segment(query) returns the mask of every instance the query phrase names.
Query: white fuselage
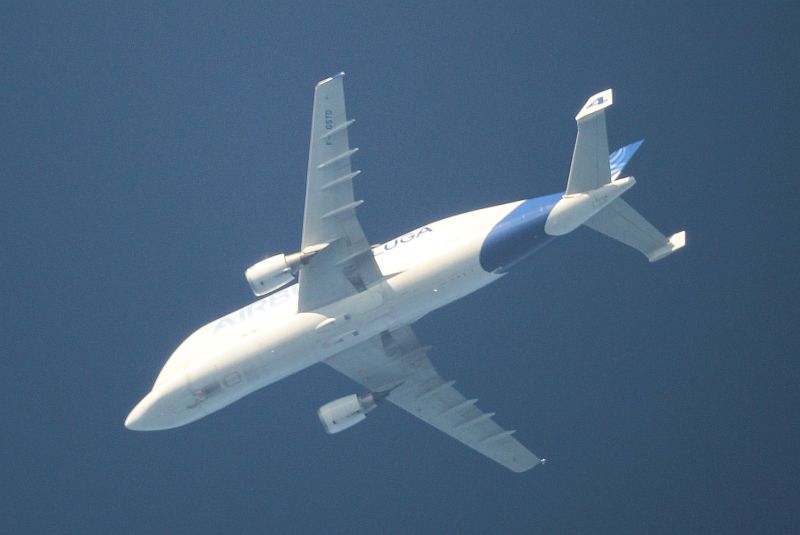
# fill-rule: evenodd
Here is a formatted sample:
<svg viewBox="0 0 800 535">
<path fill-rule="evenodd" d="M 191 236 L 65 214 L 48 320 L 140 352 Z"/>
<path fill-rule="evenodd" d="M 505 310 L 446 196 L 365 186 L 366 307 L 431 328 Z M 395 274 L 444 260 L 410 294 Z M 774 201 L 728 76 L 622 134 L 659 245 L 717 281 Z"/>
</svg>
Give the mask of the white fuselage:
<svg viewBox="0 0 800 535">
<path fill-rule="evenodd" d="M 384 278 L 366 290 L 313 311 L 298 312 L 298 285 L 290 286 L 210 323 L 196 331 L 179 346 L 162 369 L 152 389 L 131 412 L 126 421 L 127 428 L 142 430 L 159 430 L 185 425 L 220 409 L 254 391 L 284 378 L 382 332 L 405 325 L 500 278 L 501 274 L 489 272 L 481 265 L 481 250 L 489 234 L 525 201 L 520 201 L 461 214 L 432 223 L 372 249 Z"/>
</svg>

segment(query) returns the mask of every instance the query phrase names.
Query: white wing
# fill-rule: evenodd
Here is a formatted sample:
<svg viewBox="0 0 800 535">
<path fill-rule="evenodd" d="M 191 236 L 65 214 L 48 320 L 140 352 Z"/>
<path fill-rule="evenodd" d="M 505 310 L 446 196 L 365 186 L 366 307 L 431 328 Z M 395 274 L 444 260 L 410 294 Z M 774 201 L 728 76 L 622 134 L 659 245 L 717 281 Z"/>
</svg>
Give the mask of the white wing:
<svg viewBox="0 0 800 535">
<path fill-rule="evenodd" d="M 586 226 L 608 236 L 640 251 L 652 262 L 662 259 L 685 245 L 685 230 L 667 237 L 660 232 L 633 208 L 621 198 L 617 198 L 607 207 L 585 222 Z"/>
<path fill-rule="evenodd" d="M 595 189 L 609 182 L 611 176 L 605 115 L 605 109 L 613 104 L 613 90 L 608 89 L 589 98 L 584 106 L 576 117 L 578 131 L 568 178 L 565 196 Z"/>
<path fill-rule="evenodd" d="M 299 311 L 312 310 L 362 290 L 381 276 L 354 209 L 363 202 L 354 198 L 352 180 L 360 171 L 351 171 L 350 157 L 359 149 L 350 149 L 347 129 L 355 120 L 347 120 L 344 97 L 343 73 L 317 83 L 314 99 L 301 250 L 324 243 L 331 244 L 312 258 L 308 264 L 301 267 L 299 275 Z"/>
<path fill-rule="evenodd" d="M 453 387 L 454 381 L 445 381 L 439 376 L 427 356 L 428 347 L 422 347 L 410 327 L 384 333 L 332 357 L 324 362 L 374 392 L 392 390 L 386 399 L 408 412 L 516 473 L 531 469 L 542 461 L 510 435 L 515 431 L 505 431 L 491 419 L 495 413 L 484 413 L 474 405 L 477 400 L 466 398 Z"/>
</svg>

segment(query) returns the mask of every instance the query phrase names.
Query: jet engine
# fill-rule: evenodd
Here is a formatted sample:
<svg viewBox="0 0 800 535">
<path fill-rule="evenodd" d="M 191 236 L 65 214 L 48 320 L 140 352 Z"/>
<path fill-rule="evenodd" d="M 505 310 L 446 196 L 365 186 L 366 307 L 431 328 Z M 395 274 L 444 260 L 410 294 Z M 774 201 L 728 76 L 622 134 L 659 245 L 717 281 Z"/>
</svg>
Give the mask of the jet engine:
<svg viewBox="0 0 800 535">
<path fill-rule="evenodd" d="M 248 268 L 245 272 L 245 276 L 252 290 L 256 296 L 262 296 L 270 293 L 286 285 L 292 281 L 301 265 L 306 264 L 312 256 L 326 248 L 328 243 L 307 247 L 302 251 L 288 255 L 282 254 L 274 255 L 259 262 Z"/>
<path fill-rule="evenodd" d="M 368 393 L 361 396 L 354 394 L 335 400 L 324 405 L 318 409 L 318 416 L 326 432 L 330 434 L 337 433 L 349 428 L 365 419 L 367 413 L 374 409 L 379 402 L 388 395 L 389 391 L 383 392 Z"/>
</svg>

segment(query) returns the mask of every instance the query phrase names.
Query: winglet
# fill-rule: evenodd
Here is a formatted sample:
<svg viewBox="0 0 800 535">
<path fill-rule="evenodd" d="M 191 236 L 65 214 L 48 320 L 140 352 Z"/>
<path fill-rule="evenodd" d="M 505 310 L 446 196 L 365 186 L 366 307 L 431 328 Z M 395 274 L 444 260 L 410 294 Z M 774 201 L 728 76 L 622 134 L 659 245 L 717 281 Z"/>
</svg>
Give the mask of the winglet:
<svg viewBox="0 0 800 535">
<path fill-rule="evenodd" d="M 612 105 L 613 101 L 613 93 L 611 88 L 591 96 L 575 118 L 577 122 Z"/>
</svg>

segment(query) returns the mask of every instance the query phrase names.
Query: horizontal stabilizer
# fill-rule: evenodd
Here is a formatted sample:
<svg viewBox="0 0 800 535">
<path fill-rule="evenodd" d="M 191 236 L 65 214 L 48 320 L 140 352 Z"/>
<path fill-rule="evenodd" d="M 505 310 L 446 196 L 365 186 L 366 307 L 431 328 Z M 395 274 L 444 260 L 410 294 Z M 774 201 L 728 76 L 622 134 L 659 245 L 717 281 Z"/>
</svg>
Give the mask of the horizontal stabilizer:
<svg viewBox="0 0 800 535">
<path fill-rule="evenodd" d="M 662 259 L 685 245 L 685 231 L 679 232 L 667 238 L 627 203 L 622 198 L 617 198 L 604 209 L 586 221 L 585 225 L 611 238 L 621 242 L 640 251 L 652 262 Z"/>
<path fill-rule="evenodd" d="M 578 131 L 575 145 L 565 194 L 570 195 L 594 190 L 610 182 L 611 175 L 608 151 L 608 144 L 604 109 L 611 105 L 613 101 L 612 89 L 608 89 L 591 97 L 586 103 L 576 117 Z"/>
</svg>

